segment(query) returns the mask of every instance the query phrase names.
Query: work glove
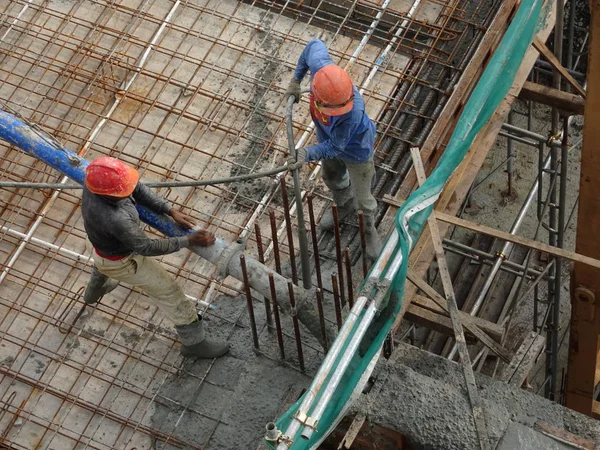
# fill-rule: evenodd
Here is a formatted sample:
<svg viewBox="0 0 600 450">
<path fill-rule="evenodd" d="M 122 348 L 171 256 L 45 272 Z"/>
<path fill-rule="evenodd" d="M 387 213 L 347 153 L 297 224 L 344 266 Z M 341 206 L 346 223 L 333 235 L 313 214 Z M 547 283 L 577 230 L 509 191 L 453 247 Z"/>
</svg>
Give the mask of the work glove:
<svg viewBox="0 0 600 450">
<path fill-rule="evenodd" d="M 298 103 L 300 101 L 301 89 L 300 85 L 300 81 L 299 81 L 292 77 L 285 94 L 286 100 L 287 102 L 288 97 L 292 94 L 295 98 L 294 103 Z"/>
<path fill-rule="evenodd" d="M 306 159 L 307 153 L 306 149 L 304 148 L 298 148 L 296 151 L 296 158 L 295 158 L 291 155 L 289 156 L 288 161 L 288 166 L 289 170 L 294 170 L 300 168 L 304 163 Z"/>
</svg>

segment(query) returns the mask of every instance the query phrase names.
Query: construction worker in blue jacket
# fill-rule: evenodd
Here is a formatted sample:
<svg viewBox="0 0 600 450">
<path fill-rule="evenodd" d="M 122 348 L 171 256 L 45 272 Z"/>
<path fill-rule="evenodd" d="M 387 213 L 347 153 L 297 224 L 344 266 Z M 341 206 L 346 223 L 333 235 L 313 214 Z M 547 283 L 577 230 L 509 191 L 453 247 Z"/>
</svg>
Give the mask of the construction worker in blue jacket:
<svg viewBox="0 0 600 450">
<path fill-rule="evenodd" d="M 285 96 L 293 95 L 299 101 L 301 90 L 301 81 L 309 70 L 311 74 L 310 110 L 316 129 L 318 144 L 298 149 L 296 159 L 287 161 L 291 168 L 296 168 L 309 161 L 321 161 L 323 181 L 332 192 L 333 199 L 338 208 L 338 214 L 340 221 L 358 209 L 363 211 L 365 220 L 367 255 L 371 260 L 376 260 L 381 249 L 381 241 L 375 226 L 375 215 L 377 203 L 371 192 L 372 181 L 375 174 L 373 158 L 376 127 L 365 111 L 364 100 L 344 69 L 334 64 L 324 43 L 320 40 L 314 39 L 307 44 L 299 58 L 297 66 Z M 333 226 L 333 216 L 330 209 L 321 217 L 320 226 L 322 230 L 331 230 Z"/>
</svg>

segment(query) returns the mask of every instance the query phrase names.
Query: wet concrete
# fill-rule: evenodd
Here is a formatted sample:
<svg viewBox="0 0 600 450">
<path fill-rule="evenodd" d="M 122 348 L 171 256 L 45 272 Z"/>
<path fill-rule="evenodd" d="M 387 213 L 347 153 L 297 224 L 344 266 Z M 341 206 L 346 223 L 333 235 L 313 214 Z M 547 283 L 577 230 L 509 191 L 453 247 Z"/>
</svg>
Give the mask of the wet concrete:
<svg viewBox="0 0 600 450">
<path fill-rule="evenodd" d="M 263 65 L 256 70 L 257 83 L 251 88 L 254 90 L 250 104 L 252 108 L 247 125 L 247 130 L 250 136 L 249 143 L 235 158 L 235 164 L 231 170 L 231 176 L 236 176 L 258 171 L 262 165 L 268 162 L 270 155 L 266 151 L 273 139 L 273 133 L 268 125 L 273 123 L 262 111 L 269 111 L 268 94 L 272 89 L 272 85 L 280 81 L 281 61 L 278 57 L 266 61 Z M 263 178 L 231 184 L 231 190 L 237 193 L 239 202 L 246 207 L 254 207 L 254 199 L 260 198 L 271 184 L 270 178 Z M 276 54 L 281 46 L 281 39 L 275 38 L 269 31 L 274 19 L 273 13 L 261 13 L 264 29 L 257 32 L 257 41 L 261 42 L 260 51 L 269 54 Z"/>
<path fill-rule="evenodd" d="M 390 360 L 383 363 L 384 381 L 380 391 L 370 402 L 367 411 L 371 423 L 398 431 L 407 437 L 411 450 L 469 450 L 478 448 L 477 439 L 470 406 L 464 387 L 464 380 L 460 366 L 440 357 L 404 344 L 398 347 Z M 476 373 L 479 391 L 484 407 L 484 412 L 489 435 L 494 444 L 502 438 L 510 424 L 515 422 L 531 428 L 540 421 L 600 444 L 600 424 L 596 421 L 531 393 Z"/>
<path fill-rule="evenodd" d="M 154 413 L 151 419 L 153 428 L 204 449 L 232 450 L 256 448 L 262 443 L 265 424 L 277 418 L 301 395 L 302 391 L 311 381 L 311 376 L 318 367 L 323 354 L 311 349 L 318 345 L 306 330 L 302 330 L 307 376 L 299 371 L 294 339 L 285 338 L 286 363 L 281 363 L 260 354 L 275 355 L 277 350 L 275 337 L 264 328 L 266 318 L 262 304 L 256 302 L 255 315 L 259 330 L 260 352 L 255 352 L 252 347 L 252 338 L 247 315 L 245 298 L 221 296 L 215 300 L 219 316 L 236 321 L 235 325 L 218 317 L 207 315 L 207 332 L 216 338 L 229 340 L 232 349 L 224 357 L 214 360 L 185 360 L 178 374 L 167 379 L 158 390 Z M 174 449 L 162 439 L 156 439 L 154 449 Z M 292 330 L 288 317 L 282 316 L 283 324 L 286 330 Z"/>
</svg>

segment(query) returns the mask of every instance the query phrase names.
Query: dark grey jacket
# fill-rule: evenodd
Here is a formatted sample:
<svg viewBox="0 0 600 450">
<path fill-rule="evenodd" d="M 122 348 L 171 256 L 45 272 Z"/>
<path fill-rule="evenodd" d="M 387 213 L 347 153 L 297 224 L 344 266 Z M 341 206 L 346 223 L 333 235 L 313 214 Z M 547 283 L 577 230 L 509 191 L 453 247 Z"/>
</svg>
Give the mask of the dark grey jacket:
<svg viewBox="0 0 600 450">
<path fill-rule="evenodd" d="M 140 226 L 140 220 L 135 205 L 137 203 L 146 207 L 159 214 L 167 214 L 171 208 L 170 204 L 141 183 L 138 183 L 134 191 L 130 197 L 116 200 L 91 193 L 88 189 L 84 187 L 82 198 L 82 214 L 84 222 L 84 227 L 93 246 L 104 256 L 124 256 L 135 253 L 145 256 L 156 256 L 172 253 L 189 246 L 189 241 L 187 237 L 156 239 L 152 239 L 145 234 Z"/>
</svg>

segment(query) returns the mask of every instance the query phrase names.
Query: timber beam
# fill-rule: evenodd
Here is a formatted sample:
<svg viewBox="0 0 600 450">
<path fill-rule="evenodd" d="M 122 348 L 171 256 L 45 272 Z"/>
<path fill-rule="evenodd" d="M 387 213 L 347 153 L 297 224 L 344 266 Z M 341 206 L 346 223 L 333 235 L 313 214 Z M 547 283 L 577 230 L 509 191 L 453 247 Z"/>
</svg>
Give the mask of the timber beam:
<svg viewBox="0 0 600 450">
<path fill-rule="evenodd" d="M 447 313 L 434 302 L 427 297 L 419 295 L 415 295 L 406 313 L 405 319 L 417 324 L 424 326 L 433 330 L 454 337 L 454 333 L 451 321 Z M 470 316 L 466 318 L 468 314 L 462 311 L 458 311 L 463 327 L 467 321 L 470 320 L 496 341 L 501 341 L 505 329 L 499 325 L 475 316 Z M 466 327 L 467 336 L 473 341 L 477 337 Z"/>
<path fill-rule="evenodd" d="M 573 267 L 571 279 L 571 316 L 568 369 L 567 373 L 566 406 L 587 415 L 596 416 L 600 413 L 594 394 L 600 375 L 599 367 L 600 351 L 600 270 L 577 261 Z M 588 68 L 588 92 L 584 119 L 583 142 L 581 158 L 578 219 L 576 239 L 576 251 L 592 258 L 600 258 L 600 240 L 597 233 L 600 228 L 600 160 L 597 146 L 600 139 L 600 128 L 597 123 L 600 118 L 600 41 L 600 0 L 590 0 L 591 15 Z"/>
<path fill-rule="evenodd" d="M 584 111 L 585 101 L 581 96 L 527 81 L 524 84 L 519 94 L 519 98 L 523 100 L 527 100 L 546 105 L 555 107 L 564 112 L 576 115 L 583 115 Z"/>
</svg>

